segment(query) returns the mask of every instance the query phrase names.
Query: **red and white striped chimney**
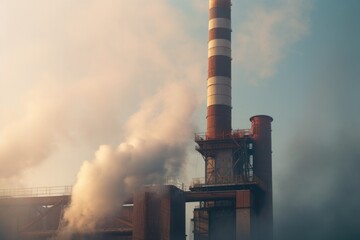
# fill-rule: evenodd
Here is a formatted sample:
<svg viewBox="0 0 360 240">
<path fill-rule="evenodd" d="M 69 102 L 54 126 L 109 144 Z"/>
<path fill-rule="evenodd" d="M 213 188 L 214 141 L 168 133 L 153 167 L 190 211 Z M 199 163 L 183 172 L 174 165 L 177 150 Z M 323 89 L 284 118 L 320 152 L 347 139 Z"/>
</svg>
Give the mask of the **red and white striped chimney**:
<svg viewBox="0 0 360 240">
<path fill-rule="evenodd" d="M 210 139 L 215 139 L 220 137 L 227 133 L 231 132 L 231 0 L 209 0 L 209 31 L 208 54 L 208 69 L 207 92 L 207 137 Z"/>
</svg>

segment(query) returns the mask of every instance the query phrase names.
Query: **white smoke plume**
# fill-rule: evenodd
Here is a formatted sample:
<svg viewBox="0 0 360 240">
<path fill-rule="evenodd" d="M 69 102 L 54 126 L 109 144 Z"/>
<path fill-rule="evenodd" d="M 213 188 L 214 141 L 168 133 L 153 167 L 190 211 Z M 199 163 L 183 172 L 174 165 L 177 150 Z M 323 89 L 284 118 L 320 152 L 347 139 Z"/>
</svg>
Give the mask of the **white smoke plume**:
<svg viewBox="0 0 360 240">
<path fill-rule="evenodd" d="M 0 27 L 5 34 L 0 36 L 0 157 L 0 188 L 10 187 L 9 182 L 17 182 L 28 169 L 39 166 L 62 150 L 62 146 L 73 146 L 73 156 L 77 155 L 76 144 L 82 144 L 94 149 L 101 144 L 119 142 L 121 127 L 140 102 L 153 94 L 157 88 L 172 79 L 184 79 L 192 82 L 192 88 L 198 88 L 201 80 L 199 76 L 202 55 L 195 51 L 198 43 L 186 32 L 186 20 L 180 12 L 166 0 L 148 1 L 144 0 L 122 1 L 107 0 L 101 1 L 39 0 L 20 0 L 6 1 L 0 0 Z M 62 159 L 70 167 L 74 159 L 66 159 Z"/>
<path fill-rule="evenodd" d="M 8 126 L 8 127 L 3 130 L 2 137 L 0 141 L 0 149 L 1 163 L 6 164 L 4 168 L 0 168 L 0 177 L 5 178 L 10 177 L 16 174 L 19 170 L 35 165 L 38 159 L 43 159 L 47 157 L 54 147 L 54 137 L 55 132 L 60 130 L 61 113 L 54 105 L 53 108 L 45 103 L 29 106 L 29 111 L 25 118 Z M 39 110 L 45 113 L 45 114 L 38 115 Z"/>
<path fill-rule="evenodd" d="M 237 33 L 234 37 L 234 59 L 239 65 L 242 72 L 246 77 L 243 79 L 249 79 L 252 83 L 256 84 L 274 75 L 277 71 L 278 65 L 283 58 L 289 54 L 289 48 L 309 32 L 309 10 L 311 5 L 309 0 L 278 0 L 274 6 L 269 7 L 267 3 L 257 4 L 249 9 L 244 20 L 236 31 Z"/>
<path fill-rule="evenodd" d="M 180 173 L 186 157 L 186 148 L 193 133 L 192 116 L 195 107 L 194 94 L 182 84 L 174 83 L 165 86 L 153 97 L 143 102 L 139 111 L 130 118 L 125 127 L 126 139 L 116 148 L 106 145 L 100 146 L 93 161 L 85 161 L 79 173 L 73 190 L 71 204 L 64 214 L 65 227 L 59 235 L 61 239 L 65 238 L 68 234 L 76 232 L 89 232 L 100 226 L 103 220 L 117 212 L 127 198 L 144 184 L 161 183 L 165 177 L 177 177 Z"/>
</svg>

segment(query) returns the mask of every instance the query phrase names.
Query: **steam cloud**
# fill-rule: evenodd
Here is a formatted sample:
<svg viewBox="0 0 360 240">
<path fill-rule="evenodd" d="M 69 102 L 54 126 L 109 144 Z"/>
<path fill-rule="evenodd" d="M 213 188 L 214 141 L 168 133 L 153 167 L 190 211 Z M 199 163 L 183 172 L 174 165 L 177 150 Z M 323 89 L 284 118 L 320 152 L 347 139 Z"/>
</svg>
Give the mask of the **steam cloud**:
<svg viewBox="0 0 360 240">
<path fill-rule="evenodd" d="M 309 0 L 300 0 L 294 1 L 280 0 L 272 7 L 268 7 L 266 3 L 251 8 L 247 13 L 247 17 L 236 31 L 234 43 L 235 47 L 235 61 L 239 63 L 242 72 L 246 77 L 243 78 L 256 83 L 271 77 L 277 72 L 278 64 L 288 53 L 288 48 L 308 33 L 309 23 L 308 16 L 310 5 Z"/>
<path fill-rule="evenodd" d="M 142 100 L 152 95 L 158 87 L 167 83 L 170 79 L 175 81 L 182 79 L 193 82 L 191 88 L 198 88 L 201 80 L 200 74 L 202 56 L 196 50 L 198 43 L 185 32 L 185 20 L 179 11 L 165 0 L 161 0 L 150 2 L 145 0 L 123 1 L 69 1 L 57 0 L 51 1 L 15 0 L 13 1 L 0 1 L 0 28 L 6 32 L 1 41 L 0 106 L 0 188 L 18 184 L 17 182 L 28 169 L 38 166 L 63 150 L 60 146 L 74 146 L 81 143 L 93 149 L 104 143 L 119 143 L 120 129 Z"/>
<path fill-rule="evenodd" d="M 38 104 L 37 106 L 33 105 L 29 107 L 29 112 L 25 118 L 8 126 L 3 132 L 0 142 L 0 152 L 1 162 L 6 165 L 0 169 L 0 176 L 3 178 L 7 178 L 17 174 L 20 169 L 24 169 L 30 166 L 34 166 L 39 160 L 47 158 L 54 147 L 54 143 L 55 133 L 60 130 L 61 111 L 56 111 L 59 110 L 45 104 Z M 39 116 L 38 111 L 45 112 Z"/>
<path fill-rule="evenodd" d="M 181 84 L 172 84 L 165 87 L 156 95 L 142 104 L 141 109 L 130 118 L 125 129 L 127 139 L 116 148 L 106 145 L 101 146 L 97 152 L 94 161 L 85 161 L 79 173 L 73 190 L 71 204 L 64 214 L 65 227 L 59 236 L 61 240 L 69 234 L 76 232 L 88 232 L 101 225 L 102 221 L 119 210 L 125 200 L 135 191 L 144 184 L 157 183 L 162 183 L 165 177 L 177 177 L 181 171 L 186 155 L 186 148 L 193 131 L 191 121 L 194 108 L 194 94 Z"/>
</svg>

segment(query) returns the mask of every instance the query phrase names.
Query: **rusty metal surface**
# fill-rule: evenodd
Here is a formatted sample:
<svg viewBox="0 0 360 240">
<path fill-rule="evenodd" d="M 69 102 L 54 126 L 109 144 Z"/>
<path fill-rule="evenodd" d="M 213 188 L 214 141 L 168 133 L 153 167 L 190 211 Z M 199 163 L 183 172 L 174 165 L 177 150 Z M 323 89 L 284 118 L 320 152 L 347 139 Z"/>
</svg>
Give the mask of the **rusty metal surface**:
<svg viewBox="0 0 360 240">
<path fill-rule="evenodd" d="M 251 195 L 250 190 L 238 190 L 240 191 L 236 191 L 236 208 L 250 208 L 251 206 Z"/>
<path fill-rule="evenodd" d="M 146 221 L 147 209 L 147 203 L 148 195 L 149 194 L 144 191 L 140 191 L 134 194 L 134 201 L 133 219 L 137 219 L 134 222 L 133 233 L 134 239 L 143 239 L 146 237 L 147 229 Z"/>
<path fill-rule="evenodd" d="M 254 174 L 258 176 L 264 183 L 267 189 L 271 194 L 272 190 L 272 157 L 271 134 L 271 123 L 273 120 L 270 116 L 262 115 L 258 115 L 250 118 L 251 123 L 251 127 L 253 135 L 253 142 L 254 146 L 253 155 L 253 162 Z"/>
<path fill-rule="evenodd" d="M 181 240 L 185 240 L 185 199 L 183 193 L 183 191 L 173 186 L 147 186 L 139 192 L 135 194 L 134 201 L 134 228 L 133 235 L 134 239 L 153 240 L 164 239 Z"/>
<path fill-rule="evenodd" d="M 207 107 L 207 136 L 209 139 L 213 139 L 220 138 L 225 134 L 229 134 L 231 131 L 231 108 L 230 106 L 222 105 L 212 105 Z"/>
<path fill-rule="evenodd" d="M 209 39 L 213 39 L 218 38 L 224 39 L 231 40 L 231 31 L 230 29 L 220 28 L 212 28 L 214 29 L 210 29 L 208 35 L 209 35 Z"/>
<path fill-rule="evenodd" d="M 258 211 L 258 216 L 259 222 L 262 222 L 262 224 L 257 225 L 257 230 L 255 234 L 258 234 L 260 236 L 267 236 L 271 240 L 273 235 L 273 204 L 272 181 L 272 164 L 271 129 L 271 123 L 273 120 L 270 116 L 262 115 L 258 115 L 250 118 L 252 126 L 253 137 L 254 141 L 253 158 L 253 170 L 256 175 L 261 178 L 264 183 L 265 187 L 265 191 L 260 192 L 256 192 L 254 197 L 257 202 L 256 207 Z"/>
<path fill-rule="evenodd" d="M 221 76 L 227 77 L 231 78 L 231 58 L 227 56 L 215 55 L 217 56 L 213 56 L 208 59 L 208 77 Z"/>
</svg>

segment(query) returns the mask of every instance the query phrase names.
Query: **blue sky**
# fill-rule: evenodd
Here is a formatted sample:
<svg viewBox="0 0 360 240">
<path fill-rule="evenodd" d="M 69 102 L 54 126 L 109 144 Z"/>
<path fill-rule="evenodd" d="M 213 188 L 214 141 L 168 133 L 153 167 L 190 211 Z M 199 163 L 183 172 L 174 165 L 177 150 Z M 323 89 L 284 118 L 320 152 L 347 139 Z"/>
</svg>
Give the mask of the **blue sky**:
<svg viewBox="0 0 360 240">
<path fill-rule="evenodd" d="M 109 144 L 115 146 L 124 139 L 123 128 L 129 117 L 140 109 L 143 102 L 161 90 L 162 86 L 172 81 L 185 83 L 194 92 L 193 101 L 197 103 L 192 119 L 196 132 L 205 130 L 205 111 L 207 44 L 207 0 L 183 0 L 125 1 L 49 1 L 0 0 L 0 161 L 4 167 L 0 176 L 1 187 L 63 185 L 73 184 L 83 161 L 92 159 L 100 144 Z M 254 114 L 266 114 L 273 117 L 273 151 L 275 215 L 280 223 L 291 222 L 292 217 L 283 213 L 281 206 L 286 206 L 289 213 L 298 214 L 297 206 L 311 206 L 312 212 L 323 213 L 323 208 L 317 205 L 329 206 L 328 198 L 337 199 L 331 194 L 330 186 L 344 186 L 343 177 L 350 175 L 356 183 L 359 166 L 360 118 L 360 27 L 360 2 L 355 0 L 301 0 L 297 1 L 275 0 L 233 0 L 233 128 L 250 128 L 249 119 Z M 181 178 L 188 183 L 195 177 L 203 174 L 201 157 L 190 151 Z M 348 183 L 353 198 L 360 200 L 359 191 L 353 183 Z M 312 194 L 316 200 L 302 199 L 306 194 Z M 323 229 L 331 227 L 334 222 L 330 219 Z M 348 214 L 338 220 L 345 225 Z M 349 224 L 349 237 L 356 226 Z M 282 233 L 281 237 L 292 236 L 290 231 Z M 355 212 L 360 209 L 349 202 Z M 343 147 L 342 141 L 349 142 Z M 305 217 L 313 217 L 310 212 Z M 320 237 L 329 235 L 318 233 Z"/>
</svg>

